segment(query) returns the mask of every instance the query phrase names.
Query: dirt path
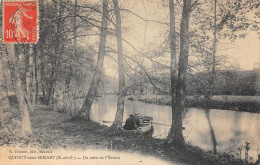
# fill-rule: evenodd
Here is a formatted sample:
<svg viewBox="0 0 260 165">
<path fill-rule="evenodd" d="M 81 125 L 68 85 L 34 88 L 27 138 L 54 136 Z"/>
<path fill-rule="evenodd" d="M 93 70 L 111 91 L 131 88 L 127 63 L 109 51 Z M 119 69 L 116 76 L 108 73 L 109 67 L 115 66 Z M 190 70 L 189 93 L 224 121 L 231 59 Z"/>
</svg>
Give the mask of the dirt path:
<svg viewBox="0 0 260 165">
<path fill-rule="evenodd" d="M 88 148 L 104 148 L 109 147 L 110 141 L 114 139 L 107 137 L 105 138 L 96 131 L 103 128 L 103 127 L 96 123 L 92 122 L 87 122 L 83 120 L 79 119 L 71 119 L 71 117 L 66 114 L 53 111 L 44 106 L 37 106 L 35 113 L 31 118 L 34 136 L 37 136 L 41 141 L 43 147 L 60 147 L 73 149 L 76 148 L 84 149 Z"/>
</svg>

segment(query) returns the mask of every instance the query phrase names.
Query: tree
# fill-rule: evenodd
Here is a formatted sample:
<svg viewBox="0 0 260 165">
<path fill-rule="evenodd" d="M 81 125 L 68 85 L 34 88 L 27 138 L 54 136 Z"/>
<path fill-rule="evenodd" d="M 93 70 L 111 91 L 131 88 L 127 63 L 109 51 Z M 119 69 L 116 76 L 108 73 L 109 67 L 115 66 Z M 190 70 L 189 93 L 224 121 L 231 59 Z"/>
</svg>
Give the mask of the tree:
<svg viewBox="0 0 260 165">
<path fill-rule="evenodd" d="M 15 85 L 15 91 L 18 103 L 19 109 L 21 114 L 22 126 L 22 133 L 25 134 L 32 134 L 31 125 L 29 114 L 28 107 L 25 101 L 24 95 L 24 91 L 23 90 L 20 76 L 19 67 L 15 54 L 15 49 L 13 44 L 8 44 L 6 45 L 7 49 L 8 57 L 11 64 L 11 66 L 13 73 L 13 77 Z"/>
<path fill-rule="evenodd" d="M 191 8 L 191 0 L 183 0 L 183 6 L 182 17 L 180 27 L 180 52 L 179 61 L 178 76 L 176 89 L 175 104 L 172 104 L 172 108 L 174 109 L 173 113 L 173 117 L 172 130 L 170 133 L 170 138 L 168 138 L 168 144 L 170 144 L 178 146 L 183 146 L 184 144 L 184 140 L 182 132 L 182 112 L 184 111 L 185 107 L 186 82 L 187 68 L 188 64 L 189 48 L 189 23 Z"/>
<path fill-rule="evenodd" d="M 9 107 L 8 92 L 7 90 L 6 95 L 4 95 L 4 91 L 6 91 L 7 85 L 6 86 L 3 84 L 4 82 L 7 83 L 6 80 L 6 72 L 5 74 L 6 69 L 5 69 L 3 57 L 0 57 L 0 69 L 1 67 L 0 76 L 0 104 L 1 108 L 0 109 L 3 110 L 8 109 Z"/>
<path fill-rule="evenodd" d="M 114 122 L 113 123 L 110 128 L 116 130 L 122 126 L 123 117 L 124 109 L 124 103 L 126 91 L 125 86 L 125 74 L 124 63 L 123 50 L 122 41 L 121 26 L 121 22 L 120 9 L 118 5 L 118 0 L 113 0 L 115 16 L 116 16 L 116 29 L 117 43 L 118 59 L 118 63 L 119 81 L 119 90 L 117 104 L 117 109 Z"/>
<path fill-rule="evenodd" d="M 32 101 L 32 111 L 33 113 L 35 109 L 36 99 L 37 98 L 36 91 L 36 75 L 37 77 L 36 68 L 36 51 L 35 46 L 37 45 L 30 45 L 31 52 L 30 53 L 31 58 L 32 56 L 31 72 L 31 85 Z"/>
<path fill-rule="evenodd" d="M 209 49 L 206 57 L 208 61 L 204 63 L 207 65 L 207 73 L 208 82 L 206 85 L 205 95 L 207 99 L 211 99 L 209 97 L 218 93 L 217 84 L 219 84 L 219 77 L 217 72 L 221 72 L 223 69 L 223 58 L 217 55 L 217 50 L 218 52 L 217 46 L 219 42 L 220 44 L 222 39 L 228 39 L 233 42 L 238 38 L 244 38 L 248 32 L 248 30 L 253 31 L 259 31 L 259 22 L 255 20 L 251 20 L 251 18 L 254 14 L 257 18 L 257 12 L 255 12 L 259 6 L 259 2 L 251 0 L 247 1 L 218 0 L 210 1 L 208 5 L 213 5 L 213 10 L 214 14 L 211 16 L 212 11 L 211 9 L 207 15 L 205 12 L 205 19 L 209 20 L 202 23 L 205 24 L 200 31 L 204 31 L 204 35 L 207 36 L 207 29 L 210 35 L 213 31 L 213 35 L 207 37 L 210 43 L 206 42 L 205 43 L 204 47 L 208 47 L 205 44 L 212 45 Z M 210 24 L 209 29 L 204 27 L 209 25 L 206 24 Z M 221 46 L 220 49 L 224 50 Z M 200 12 L 199 15 L 203 15 Z M 201 5 L 206 5 L 205 3 Z M 202 8 L 203 6 L 199 7 Z M 198 42 L 194 43 L 197 44 Z"/>
<path fill-rule="evenodd" d="M 100 40 L 99 47 L 97 62 L 97 63 L 94 75 L 90 86 L 86 97 L 82 106 L 80 110 L 80 116 L 86 119 L 86 120 L 90 120 L 89 115 L 90 109 L 92 105 L 94 98 L 96 94 L 97 89 L 103 69 L 103 65 L 105 53 L 106 40 L 107 36 L 107 29 L 109 13 L 108 12 L 108 4 L 107 0 L 103 0 L 103 10 L 101 26 Z"/>
<path fill-rule="evenodd" d="M 25 101 L 28 107 L 29 111 L 33 112 L 33 109 L 31 103 L 32 90 L 31 85 L 31 74 L 32 68 L 31 66 L 32 50 L 29 45 L 25 44 L 27 45 L 15 45 L 15 54 L 18 58 L 19 59 L 18 62 L 20 65 L 19 64 L 20 77 L 22 82 L 24 93 L 24 95 Z M 9 69 L 12 70 L 12 68 Z"/>
<path fill-rule="evenodd" d="M 174 11 L 175 13 L 174 6 L 174 0 L 169 0 L 169 4 L 170 20 L 170 33 L 169 38 L 170 36 L 170 41 L 171 59 L 170 69 L 171 87 L 171 104 L 174 105 L 175 101 L 175 97 L 176 79 L 177 78 L 176 75 L 177 71 L 176 64 L 176 57 L 177 53 L 176 48 L 177 47 L 176 43 L 177 37 L 176 38 L 175 21 L 175 16 Z M 169 133 L 170 136 L 167 137 L 168 140 L 171 139 L 172 133 Z M 174 107 L 173 105 L 172 108 L 172 115 L 174 115 Z M 173 127 L 171 127 L 170 132 L 174 131 L 173 130 Z M 172 116 L 172 120 L 174 117 L 175 116 Z M 172 121 L 172 126 L 173 124 L 173 119 Z"/>
<path fill-rule="evenodd" d="M 54 92 L 55 83 L 56 83 L 59 69 L 61 61 L 61 57 L 63 49 L 64 43 L 62 43 L 62 38 L 60 34 L 61 33 L 63 29 L 62 25 L 64 13 L 64 6 L 60 5 L 62 1 L 60 0 L 59 8 L 57 18 L 55 35 L 54 44 L 55 45 L 54 49 L 53 54 L 56 55 L 56 58 L 51 59 L 51 73 L 49 81 L 49 86 L 47 90 L 47 95 L 48 93 L 47 100 L 47 104 L 49 104 Z M 59 5 L 55 4 L 55 8 L 57 8 L 57 6 Z"/>
<path fill-rule="evenodd" d="M 33 80 L 34 84 L 34 89 L 35 103 L 37 103 L 38 99 L 39 88 L 38 83 L 38 76 L 37 61 L 37 46 L 35 45 L 33 45 L 33 55 L 34 53 L 33 58 L 33 72 L 34 82 Z"/>
<path fill-rule="evenodd" d="M 213 58 L 212 56 L 213 59 L 212 64 L 213 62 L 212 67 L 212 76 L 211 74 L 212 78 L 211 83 L 213 87 L 212 88 L 213 93 L 212 94 L 216 93 L 215 92 L 216 76 L 216 52 L 217 36 L 217 12 L 216 14 L 217 10 L 217 0 L 214 0 L 214 29 L 213 36 L 214 34 L 213 45 L 213 50 L 212 54 Z"/>
<path fill-rule="evenodd" d="M 73 74 L 73 70 L 72 66 L 73 60 L 76 56 L 77 42 L 77 7 L 78 3 L 77 5 L 77 0 L 75 0 L 74 5 L 73 15 L 74 15 L 72 19 L 73 31 L 73 53 L 69 66 L 69 73 L 66 79 L 65 84 L 65 89 L 66 93 L 69 88 L 70 82 Z"/>
</svg>

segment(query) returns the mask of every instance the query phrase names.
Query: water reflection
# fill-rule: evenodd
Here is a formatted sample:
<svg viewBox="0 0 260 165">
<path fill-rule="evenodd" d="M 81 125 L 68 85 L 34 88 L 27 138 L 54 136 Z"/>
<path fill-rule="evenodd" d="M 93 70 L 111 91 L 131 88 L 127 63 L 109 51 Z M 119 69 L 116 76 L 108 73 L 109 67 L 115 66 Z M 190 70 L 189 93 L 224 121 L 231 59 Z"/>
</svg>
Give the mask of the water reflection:
<svg viewBox="0 0 260 165">
<path fill-rule="evenodd" d="M 216 155 L 217 149 L 216 146 L 217 148 L 217 143 L 216 139 L 215 132 L 211 123 L 210 114 L 210 109 L 205 109 L 205 113 L 208 123 L 210 130 L 211 139 L 213 148 L 213 151 Z"/>
<path fill-rule="evenodd" d="M 258 127 L 260 124 L 260 114 L 249 113 L 245 112 L 237 112 L 222 110 L 217 110 L 211 109 L 210 111 L 197 108 L 189 108 L 185 116 L 183 123 L 185 129 L 183 133 L 186 142 L 206 150 L 215 150 L 220 152 L 239 153 L 238 147 L 245 144 L 246 141 L 250 143 L 251 148 L 249 152 L 249 156 L 257 157 L 257 146 L 260 147 L 260 128 Z M 167 106 L 148 104 L 141 102 L 125 100 L 125 110 L 123 120 L 125 121 L 129 115 L 137 112 L 141 114 L 141 115 L 152 116 L 154 120 L 154 132 L 153 136 L 157 138 L 166 138 L 170 128 L 171 120 L 171 107 Z M 107 96 L 105 97 L 100 97 L 95 99 L 90 113 L 90 118 L 93 120 L 109 126 L 111 125 L 115 117 L 117 96 Z"/>
</svg>

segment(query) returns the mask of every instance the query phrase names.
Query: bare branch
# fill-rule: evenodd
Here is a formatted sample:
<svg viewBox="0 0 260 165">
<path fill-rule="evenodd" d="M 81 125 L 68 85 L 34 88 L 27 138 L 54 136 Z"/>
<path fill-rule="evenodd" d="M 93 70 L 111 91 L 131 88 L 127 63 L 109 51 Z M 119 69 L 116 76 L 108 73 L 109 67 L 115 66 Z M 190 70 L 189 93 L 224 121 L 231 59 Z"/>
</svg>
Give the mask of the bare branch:
<svg viewBox="0 0 260 165">
<path fill-rule="evenodd" d="M 120 10 L 128 12 L 132 14 L 137 17 L 146 22 L 151 22 L 159 24 L 167 25 L 168 27 L 168 23 L 162 22 L 159 21 L 146 19 L 131 11 L 127 9 L 120 9 Z"/>
</svg>

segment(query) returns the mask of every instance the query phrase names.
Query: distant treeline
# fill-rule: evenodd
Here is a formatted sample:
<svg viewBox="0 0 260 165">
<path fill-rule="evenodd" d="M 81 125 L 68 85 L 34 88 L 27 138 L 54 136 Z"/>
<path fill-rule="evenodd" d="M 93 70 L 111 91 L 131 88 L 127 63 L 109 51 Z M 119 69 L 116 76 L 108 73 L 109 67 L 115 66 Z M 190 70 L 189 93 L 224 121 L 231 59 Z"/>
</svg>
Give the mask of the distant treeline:
<svg viewBox="0 0 260 165">
<path fill-rule="evenodd" d="M 187 79 L 187 96 L 202 95 L 230 95 L 249 96 L 253 96 L 260 95 L 260 82 L 259 77 L 260 71 L 256 69 L 253 70 L 221 70 L 217 72 L 216 77 L 216 81 L 214 89 L 212 88 L 211 83 L 211 75 L 207 72 L 201 72 L 190 74 L 188 74 Z M 159 78 L 157 74 L 157 77 L 150 78 L 154 80 L 156 79 L 158 83 L 155 84 L 159 87 L 164 91 L 159 91 L 147 80 L 143 80 L 139 79 L 141 85 L 139 86 L 135 84 L 131 87 L 130 93 L 136 95 L 148 95 L 150 94 L 155 95 L 170 94 L 170 81 L 168 77 L 159 76 Z"/>
<path fill-rule="evenodd" d="M 223 71 L 219 71 L 217 74 L 215 90 L 210 92 L 214 94 L 212 95 L 234 95 L 247 96 L 251 96 L 260 95 L 260 91 L 259 88 L 260 84 L 259 79 L 259 75 L 260 71 L 254 70 L 244 70 L 240 71 L 236 70 L 227 70 Z M 194 94 L 205 95 L 209 93 L 207 85 L 208 84 L 208 80 L 209 78 L 208 73 L 198 73 L 189 78 L 189 82 L 190 84 L 188 87 L 187 91 L 188 95 Z"/>
</svg>

